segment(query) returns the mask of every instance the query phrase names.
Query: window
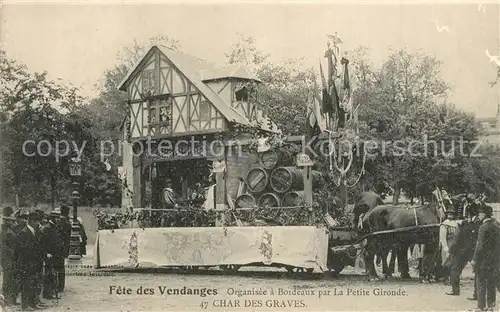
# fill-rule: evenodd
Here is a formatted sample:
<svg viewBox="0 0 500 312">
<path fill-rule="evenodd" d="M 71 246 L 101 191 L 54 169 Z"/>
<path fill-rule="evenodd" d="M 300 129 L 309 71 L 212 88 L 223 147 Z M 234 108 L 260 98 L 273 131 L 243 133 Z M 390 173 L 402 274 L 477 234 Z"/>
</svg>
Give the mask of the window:
<svg viewBox="0 0 500 312">
<path fill-rule="evenodd" d="M 155 95 L 156 85 L 156 71 L 153 69 L 149 70 L 144 70 L 142 74 L 142 79 L 143 93 L 147 96 Z"/>
<path fill-rule="evenodd" d="M 200 106 L 199 115 L 200 113 L 200 120 L 203 121 L 209 121 L 211 117 L 210 107 L 210 103 L 207 101 L 201 101 Z"/>
<path fill-rule="evenodd" d="M 251 102 L 257 102 L 258 100 L 258 96 L 257 87 L 255 83 L 251 81 L 246 81 L 242 82 L 239 82 L 234 88 L 234 101 Z"/>
<path fill-rule="evenodd" d="M 236 101 L 248 101 L 248 90 L 246 86 L 244 86 L 236 90 L 235 93 L 235 97 Z"/>
<path fill-rule="evenodd" d="M 171 97 L 163 97 L 149 100 L 149 108 L 148 106 L 149 114 L 149 125 L 148 123 L 149 130 L 149 134 L 152 135 L 169 134 L 171 131 L 171 117 L 172 119 L 171 110 Z"/>
</svg>

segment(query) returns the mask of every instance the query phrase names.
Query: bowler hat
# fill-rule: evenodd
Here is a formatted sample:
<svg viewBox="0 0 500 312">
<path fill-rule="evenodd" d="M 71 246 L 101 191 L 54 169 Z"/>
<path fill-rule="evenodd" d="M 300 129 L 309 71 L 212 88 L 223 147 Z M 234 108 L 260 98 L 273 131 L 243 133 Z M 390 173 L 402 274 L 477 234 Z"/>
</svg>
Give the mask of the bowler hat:
<svg viewBox="0 0 500 312">
<path fill-rule="evenodd" d="M 66 215 L 69 214 L 70 208 L 66 205 L 61 205 L 61 209 L 60 207 L 61 213 L 62 215 Z"/>
<path fill-rule="evenodd" d="M 477 209 L 477 213 L 481 213 L 480 212 L 484 213 L 488 216 L 491 216 L 493 214 L 493 210 L 491 206 L 485 205 L 480 205 Z"/>
<path fill-rule="evenodd" d="M 2 215 L 5 217 L 8 217 L 12 215 L 14 211 L 12 207 L 8 206 L 4 207 L 2 211 Z"/>
<path fill-rule="evenodd" d="M 52 212 L 51 210 L 50 216 L 54 217 L 58 217 L 61 216 L 61 212 L 60 208 L 55 208 Z"/>
</svg>

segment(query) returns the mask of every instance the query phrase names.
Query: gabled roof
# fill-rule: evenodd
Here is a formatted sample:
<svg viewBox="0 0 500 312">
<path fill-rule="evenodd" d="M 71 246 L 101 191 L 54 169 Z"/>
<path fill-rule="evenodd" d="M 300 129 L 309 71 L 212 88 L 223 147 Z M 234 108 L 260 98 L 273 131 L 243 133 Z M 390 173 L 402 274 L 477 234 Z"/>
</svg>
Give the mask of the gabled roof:
<svg viewBox="0 0 500 312">
<path fill-rule="evenodd" d="M 208 80 L 231 77 L 234 77 L 258 80 L 256 79 L 247 77 L 253 77 L 248 70 L 240 65 L 235 65 L 223 67 L 217 67 L 212 64 L 194 56 L 159 45 L 154 45 L 137 61 L 120 83 L 118 87 L 119 90 L 126 91 L 126 84 L 140 69 L 143 62 L 157 49 L 166 56 L 179 71 L 183 73 L 186 77 L 215 107 L 229 121 L 235 122 L 245 125 L 251 125 L 250 121 L 236 110 L 231 107 L 230 103 L 226 103 L 210 88 L 203 81 L 210 77 Z M 279 132 L 273 122 L 273 130 L 269 130 L 266 126 L 261 128 L 264 130 L 275 132 Z"/>
<path fill-rule="evenodd" d="M 246 67 L 240 64 L 234 64 L 232 65 L 210 69 L 205 70 L 202 74 L 202 81 L 208 81 L 217 79 L 228 78 L 239 78 L 253 80 L 260 82 L 262 82 L 252 74 L 250 72 Z"/>
</svg>

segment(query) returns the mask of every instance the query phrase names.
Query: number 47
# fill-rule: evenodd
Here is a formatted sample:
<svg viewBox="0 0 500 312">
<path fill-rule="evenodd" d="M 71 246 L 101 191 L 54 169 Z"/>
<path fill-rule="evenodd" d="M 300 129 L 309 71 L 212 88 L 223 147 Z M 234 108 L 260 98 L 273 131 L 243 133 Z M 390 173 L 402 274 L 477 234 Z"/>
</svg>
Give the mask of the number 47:
<svg viewBox="0 0 500 312">
<path fill-rule="evenodd" d="M 208 303 L 209 302 L 203 301 L 202 301 L 200 305 L 201 308 L 203 309 L 207 309 Z"/>
</svg>

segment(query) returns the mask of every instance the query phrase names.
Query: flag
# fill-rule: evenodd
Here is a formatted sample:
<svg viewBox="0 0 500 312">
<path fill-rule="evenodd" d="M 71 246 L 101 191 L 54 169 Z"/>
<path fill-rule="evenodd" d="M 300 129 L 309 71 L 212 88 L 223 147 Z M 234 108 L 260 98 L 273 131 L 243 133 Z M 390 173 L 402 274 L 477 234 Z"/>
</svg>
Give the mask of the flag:
<svg viewBox="0 0 500 312">
<path fill-rule="evenodd" d="M 328 91 L 328 87 L 325 79 L 321 63 L 320 61 L 320 72 L 322 83 L 322 113 L 324 113 L 329 114 L 333 112 L 332 100 L 331 99 Z"/>
<path fill-rule="evenodd" d="M 334 64 L 338 63 L 337 62 L 335 55 L 332 49 L 328 46 L 328 48 L 326 52 L 324 57 L 327 58 L 328 64 L 328 85 L 329 87 L 334 83 L 336 74 L 336 68 Z M 335 59 L 335 62 L 332 60 Z"/>
<path fill-rule="evenodd" d="M 308 125 L 312 128 L 314 129 L 317 123 L 314 111 L 314 99 L 313 92 L 309 92 L 308 96 L 307 105 L 307 115 Z"/>
<path fill-rule="evenodd" d="M 327 125 L 326 120 L 321 111 L 321 107 L 320 103 L 321 101 L 318 94 L 316 94 L 316 96 L 314 98 L 314 111 L 317 125 L 321 131 L 325 131 L 327 129 Z"/>
<path fill-rule="evenodd" d="M 342 58 L 341 63 L 344 67 L 343 72 L 343 78 L 342 82 L 343 90 L 343 98 L 341 108 L 346 112 L 351 112 L 352 110 L 351 94 L 351 90 L 349 78 L 348 66 L 349 62 L 346 58 Z"/>
<path fill-rule="evenodd" d="M 350 84 L 349 77 L 348 66 L 349 62 L 346 58 L 342 58 L 341 60 L 341 64 L 343 67 L 343 77 L 342 81 L 343 95 L 342 104 L 341 102 L 340 107 L 344 116 L 345 116 L 345 113 L 351 113 L 352 111 L 352 100 Z"/>
<path fill-rule="evenodd" d="M 331 112 L 337 112 L 336 115 L 340 111 L 339 102 L 339 98 L 335 83 L 335 79 L 337 71 L 335 66 L 336 62 L 336 58 L 334 52 L 329 46 L 328 49 L 325 53 L 325 57 L 328 61 L 328 91 L 330 99 L 331 105 Z"/>
</svg>

